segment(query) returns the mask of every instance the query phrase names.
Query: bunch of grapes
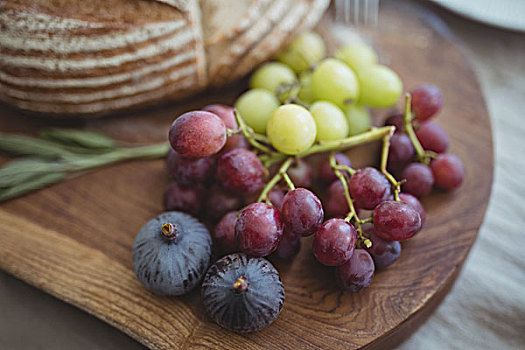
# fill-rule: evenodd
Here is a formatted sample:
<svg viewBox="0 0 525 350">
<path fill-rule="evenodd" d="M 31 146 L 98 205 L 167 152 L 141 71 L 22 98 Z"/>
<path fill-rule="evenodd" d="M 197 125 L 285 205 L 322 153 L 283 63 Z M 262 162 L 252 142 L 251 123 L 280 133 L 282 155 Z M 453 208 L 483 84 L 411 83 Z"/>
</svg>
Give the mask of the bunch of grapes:
<svg viewBox="0 0 525 350">
<path fill-rule="evenodd" d="M 447 189 L 458 188 L 463 176 L 461 162 L 454 156 L 443 154 L 448 144 L 448 138 L 444 143 L 442 129 L 427 119 L 433 116 L 442 105 L 440 90 L 430 85 L 424 85 L 407 95 L 405 114 L 389 117 L 384 127 L 372 127 L 367 107 L 387 107 L 396 103 L 403 89 L 399 76 L 387 67 L 378 64 L 375 52 L 369 46 L 355 45 L 340 48 L 333 58 L 325 58 L 325 46 L 318 34 L 306 33 L 297 38 L 278 58 L 279 62 L 267 63 L 254 72 L 250 82 L 251 89 L 240 96 L 233 107 L 216 104 L 183 114 L 174 121 L 169 132 L 171 149 L 167 156 L 167 169 L 173 181 L 167 188 L 164 198 L 165 209 L 189 212 L 212 225 L 215 247 L 223 254 L 240 251 L 255 257 L 264 257 L 273 254 L 283 259 L 293 259 L 300 250 L 303 237 L 313 236 L 312 252 L 320 263 L 335 267 L 337 281 L 343 289 L 355 292 L 370 285 L 375 270 L 387 267 L 399 257 L 401 250 L 400 242 L 408 240 L 420 231 L 425 220 L 425 212 L 417 197 L 429 193 L 428 183 Z M 353 168 L 350 160 L 343 152 L 356 145 L 379 140 L 383 142 L 380 167 Z M 307 157 L 314 154 L 323 154 L 323 159 L 314 170 Z M 403 169 L 402 180 L 398 181 L 392 174 Z M 312 186 L 326 193 L 321 201 Z M 417 162 L 407 165 L 417 152 Z"/>
<path fill-rule="evenodd" d="M 391 125 L 396 127 L 396 132 L 390 140 L 390 146 L 388 164 L 388 169 L 394 173 L 400 174 L 400 178 L 404 180 L 402 187 L 403 191 L 419 198 L 426 196 L 430 193 L 434 185 L 440 189 L 451 190 L 458 188 L 462 183 L 464 176 L 464 170 L 461 162 L 457 156 L 446 153 L 449 143 L 448 134 L 440 125 L 431 120 L 441 109 L 443 102 L 443 97 L 439 88 L 430 84 L 423 84 L 409 93 L 411 100 L 407 101 L 407 109 L 404 114 L 395 113 L 386 118 L 385 125 Z"/>
</svg>

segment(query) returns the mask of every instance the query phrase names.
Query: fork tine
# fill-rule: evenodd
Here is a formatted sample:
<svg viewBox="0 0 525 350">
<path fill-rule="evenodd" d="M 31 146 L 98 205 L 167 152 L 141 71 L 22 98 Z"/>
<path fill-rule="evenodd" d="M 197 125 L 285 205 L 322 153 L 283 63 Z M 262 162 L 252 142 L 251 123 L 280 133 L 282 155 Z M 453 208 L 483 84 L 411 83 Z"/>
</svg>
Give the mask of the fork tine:
<svg viewBox="0 0 525 350">
<path fill-rule="evenodd" d="M 346 23 L 350 23 L 350 18 L 351 4 L 351 0 L 344 0 L 344 22 Z"/>
<path fill-rule="evenodd" d="M 360 5 L 360 0 L 352 0 L 354 6 L 353 7 L 353 19 L 354 25 L 358 25 L 359 23 L 359 19 L 360 15 L 359 11 Z"/>
<path fill-rule="evenodd" d="M 335 0 L 335 21 L 338 22 L 342 21 L 343 18 L 342 13 L 343 15 L 342 1 L 345 1 L 343 0 Z"/>
<path fill-rule="evenodd" d="M 370 21 L 369 21 L 372 26 L 376 26 L 378 22 L 379 2 L 379 0 L 369 0 L 370 4 L 370 7 L 369 5 L 370 10 L 368 14 L 367 15 L 370 19 Z"/>
</svg>

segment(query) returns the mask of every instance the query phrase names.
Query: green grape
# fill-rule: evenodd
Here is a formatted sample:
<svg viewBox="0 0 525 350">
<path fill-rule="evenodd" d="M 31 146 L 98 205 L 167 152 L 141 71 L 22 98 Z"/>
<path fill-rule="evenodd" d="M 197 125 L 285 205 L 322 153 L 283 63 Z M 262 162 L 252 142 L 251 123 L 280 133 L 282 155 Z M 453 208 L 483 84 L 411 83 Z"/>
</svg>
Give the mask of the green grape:
<svg viewBox="0 0 525 350">
<path fill-rule="evenodd" d="M 280 87 L 284 85 L 290 85 L 295 83 L 297 79 L 293 71 L 287 66 L 278 62 L 271 62 L 263 65 L 255 71 L 250 80 L 250 87 L 253 89 L 265 89 L 277 95 L 281 95 Z"/>
<path fill-rule="evenodd" d="M 362 67 L 358 72 L 358 76 L 360 88 L 360 92 L 359 103 L 373 107 L 390 107 L 396 103 L 403 91 L 403 85 L 401 80 L 397 74 L 394 71 L 387 67 L 382 65 L 371 65 L 366 67 Z"/>
<path fill-rule="evenodd" d="M 345 112 L 349 129 L 349 136 L 353 136 L 364 132 L 368 130 L 372 125 L 371 117 L 366 107 L 354 104 L 348 106 L 345 110 Z"/>
<path fill-rule="evenodd" d="M 345 114 L 337 106 L 330 102 L 324 101 L 317 101 L 310 107 L 310 111 L 315 121 L 317 129 L 317 134 L 316 141 L 327 141 L 338 140 L 344 138 L 348 135 L 349 129 Z"/>
<path fill-rule="evenodd" d="M 314 93 L 311 87 L 311 79 L 312 73 L 307 71 L 301 73 L 299 77 L 300 87 L 297 97 L 303 102 L 310 104 L 314 102 L 316 98 Z"/>
<path fill-rule="evenodd" d="M 297 73 L 304 71 L 324 58 L 326 54 L 326 49 L 322 38 L 317 33 L 311 32 L 308 32 L 298 35 L 284 51 L 278 54 L 277 59 L 281 62 L 287 65 Z"/>
<path fill-rule="evenodd" d="M 377 64 L 377 56 L 374 50 L 369 46 L 361 43 L 359 44 L 355 44 L 347 45 L 338 49 L 334 55 L 334 57 L 344 62 L 345 63 L 356 72 L 362 67 L 373 64 Z"/>
<path fill-rule="evenodd" d="M 359 94 L 359 87 L 357 78 L 351 69 L 342 62 L 333 58 L 329 58 L 322 61 L 313 72 L 311 80 L 311 86 L 318 100 L 325 100 L 333 103 L 342 108 L 357 98 Z"/>
<path fill-rule="evenodd" d="M 280 104 L 277 98 L 273 94 L 266 90 L 262 89 L 253 89 L 247 91 L 239 97 L 235 103 L 235 107 L 247 125 L 251 127 L 255 132 L 265 134 L 267 124 L 274 111 L 278 108 Z"/>
<path fill-rule="evenodd" d="M 293 104 L 287 104 L 279 107 L 273 114 L 268 122 L 267 133 L 270 141 L 275 148 L 282 153 L 292 155 L 298 154 L 305 151 L 314 143 L 316 136 L 316 125 L 312 116 L 308 110 L 301 106 Z"/>
</svg>

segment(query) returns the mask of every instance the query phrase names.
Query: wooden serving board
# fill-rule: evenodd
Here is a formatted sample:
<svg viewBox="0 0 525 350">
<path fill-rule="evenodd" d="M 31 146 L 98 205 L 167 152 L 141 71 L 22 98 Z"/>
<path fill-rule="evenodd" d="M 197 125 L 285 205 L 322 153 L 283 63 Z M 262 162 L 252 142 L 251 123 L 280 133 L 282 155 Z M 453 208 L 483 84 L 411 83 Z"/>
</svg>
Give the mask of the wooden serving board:
<svg viewBox="0 0 525 350">
<path fill-rule="evenodd" d="M 321 266 L 311 254 L 310 241 L 305 239 L 300 255 L 291 263 L 277 262 L 286 289 L 286 301 L 282 314 L 273 325 L 257 333 L 240 336 L 224 330 L 208 320 L 201 307 L 198 289 L 186 296 L 174 298 L 158 297 L 146 291 L 136 279 L 131 268 L 131 249 L 134 236 L 145 222 L 162 211 L 161 197 L 168 180 L 161 160 L 132 162 L 111 167 L 73 179 L 22 198 L 0 205 L 0 268 L 29 283 L 108 322 L 150 348 L 165 349 L 198 347 L 244 349 L 269 348 L 313 348 L 348 349 L 361 347 L 390 348 L 413 331 L 444 297 L 458 274 L 481 225 L 490 194 L 493 168 L 493 157 L 490 122 L 476 77 L 456 42 L 448 34 L 445 27 L 428 14 L 403 3 L 389 1 L 382 3 L 378 28 L 367 29 L 366 33 L 378 50 L 382 61 L 393 67 L 401 75 L 407 91 L 422 82 L 431 82 L 442 87 L 446 104 L 436 120 L 450 133 L 451 150 L 463 160 L 466 170 L 466 181 L 458 191 L 451 193 L 434 193 L 423 200 L 427 213 L 427 222 L 422 232 L 404 245 L 400 259 L 385 271 L 376 274 L 371 287 L 356 294 L 342 292 L 335 284 L 332 269 Z M 4 132 L 23 132 L 33 134 L 45 126 L 83 127 L 100 130 L 118 139 L 133 142 L 158 142 L 166 139 L 168 125 L 177 114 L 214 102 L 232 103 L 245 86 L 245 82 L 216 92 L 209 92 L 182 103 L 131 113 L 125 118 L 77 121 L 57 121 L 27 117 L 4 106 L 0 106 L 0 129 Z M 330 18 L 325 18 L 320 27 L 333 49 L 335 42 Z M 387 111 L 377 111 L 378 116 L 385 116 Z"/>
</svg>

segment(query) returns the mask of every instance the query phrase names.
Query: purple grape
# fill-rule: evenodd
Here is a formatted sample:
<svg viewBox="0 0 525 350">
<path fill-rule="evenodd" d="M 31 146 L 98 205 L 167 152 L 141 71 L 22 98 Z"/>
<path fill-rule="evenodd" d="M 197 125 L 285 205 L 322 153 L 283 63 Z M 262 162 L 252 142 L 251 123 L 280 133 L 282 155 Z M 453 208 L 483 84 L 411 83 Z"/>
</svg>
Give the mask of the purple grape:
<svg viewBox="0 0 525 350">
<path fill-rule="evenodd" d="M 261 162 L 254 153 L 245 149 L 237 148 L 222 155 L 219 159 L 217 167 L 217 175 L 225 189 L 232 191 L 238 194 L 249 194 L 255 192 L 262 186 L 264 173 L 264 168 Z"/>
<path fill-rule="evenodd" d="M 320 263 L 329 266 L 338 266 L 343 264 L 349 260 L 354 252 L 354 250 L 357 240 L 357 232 L 354 227 L 343 219 L 334 218 L 324 222 L 315 234 L 312 247 L 314 255 Z"/>
<path fill-rule="evenodd" d="M 223 255 L 235 252 L 239 250 L 235 235 L 235 226 L 237 219 L 237 211 L 231 211 L 224 216 L 215 227 L 213 234 L 214 244 L 220 251 Z"/>
<path fill-rule="evenodd" d="M 208 218 L 213 222 L 215 222 L 224 216 L 228 212 L 240 209 L 242 207 L 243 203 L 242 199 L 237 196 L 224 190 L 219 186 L 215 185 L 208 190 L 208 195 L 204 204 L 206 216 Z"/>
<path fill-rule="evenodd" d="M 235 109 L 229 106 L 220 104 L 211 104 L 213 105 L 208 105 L 202 108 L 203 111 L 211 112 L 221 118 L 227 128 L 232 129 L 237 129 L 238 125 L 234 113 Z"/>
<path fill-rule="evenodd" d="M 375 233 L 382 238 L 393 241 L 404 241 L 414 236 L 421 228 L 421 219 L 419 213 L 409 204 L 399 201 L 386 201 L 379 204 L 373 211 L 373 220 Z"/>
<path fill-rule="evenodd" d="M 265 203 L 252 203 L 244 209 L 238 217 L 235 228 L 236 239 L 241 250 L 246 254 L 259 257 L 267 256 L 276 250 L 283 232 L 283 225 L 278 211 L 272 206 Z"/>
<path fill-rule="evenodd" d="M 317 196 L 310 191 L 304 188 L 297 188 L 290 191 L 285 195 L 282 207 L 281 214 L 282 219 L 287 228 L 295 235 L 309 236 L 315 233 L 323 222 L 324 215 L 323 208 L 320 201 Z"/>
<path fill-rule="evenodd" d="M 406 193 L 400 193 L 399 196 L 401 201 L 402 201 L 410 205 L 419 213 L 421 220 L 421 225 L 423 226 L 426 220 L 426 214 L 423 206 L 419 200 L 414 196 L 410 194 Z"/>
<path fill-rule="evenodd" d="M 434 178 L 431 170 L 429 166 L 419 163 L 410 163 L 404 170 L 400 178 L 407 180 L 402 186 L 403 191 L 411 194 L 419 198 L 423 197 L 427 195 L 431 192 L 434 182 Z"/>
<path fill-rule="evenodd" d="M 440 90 L 437 86 L 430 84 L 425 83 L 421 85 L 415 89 L 411 91 L 411 110 L 414 114 L 416 119 L 420 121 L 424 121 L 434 116 L 441 108 L 443 104 L 443 96 Z"/>
<path fill-rule="evenodd" d="M 335 180 L 330 186 L 328 190 L 324 205 L 324 209 L 326 210 L 327 217 L 344 218 L 349 213 L 350 209 L 348 203 L 344 194 L 344 190 L 343 186 L 339 180 Z"/>
<path fill-rule="evenodd" d="M 348 262 L 336 268 L 336 279 L 341 288 L 350 292 L 357 292 L 362 289 L 367 287 L 371 284 L 374 273 L 374 261 L 368 252 L 363 249 L 356 249 L 353 255 Z"/>
<path fill-rule="evenodd" d="M 432 161 L 430 165 L 434 178 L 435 185 L 443 189 L 448 190 L 452 190 L 458 188 L 462 183 L 465 175 L 463 166 L 461 160 L 457 156 L 450 154 L 440 154 L 438 158 Z"/>
<path fill-rule="evenodd" d="M 392 198 L 391 187 L 390 183 L 384 175 L 376 169 L 371 167 L 367 167 L 358 170 L 355 174 L 351 176 L 349 183 L 349 192 L 355 206 L 362 209 L 371 210 L 375 208 L 380 203 Z"/>
<path fill-rule="evenodd" d="M 374 233 L 372 228 L 372 230 L 368 231 L 370 234 L 370 241 L 372 242 L 372 246 L 369 248 L 364 248 L 372 257 L 374 261 L 376 269 L 382 269 L 389 266 L 399 258 L 401 251 L 401 244 L 397 241 L 392 241 L 386 240 L 378 236 Z"/>
<path fill-rule="evenodd" d="M 280 241 L 277 249 L 275 253 L 280 259 L 286 260 L 290 260 L 294 258 L 299 252 L 301 247 L 301 236 L 298 236 L 292 233 L 285 227 L 282 237 Z"/>
<path fill-rule="evenodd" d="M 390 141 L 390 145 L 388 157 L 388 168 L 395 171 L 402 169 L 413 157 L 415 153 L 414 147 L 408 135 L 401 133 L 397 133 L 392 136 Z"/>
<path fill-rule="evenodd" d="M 284 193 L 281 189 L 277 188 L 273 188 L 268 194 L 268 198 L 273 206 L 280 212 L 281 212 L 285 194 Z"/>
<path fill-rule="evenodd" d="M 165 211 L 181 211 L 195 215 L 197 215 L 201 212 L 202 206 L 202 199 L 204 192 L 204 188 L 200 185 L 195 185 L 191 187 L 181 187 L 177 182 L 173 182 L 166 188 L 163 199 L 164 207 Z"/>
<path fill-rule="evenodd" d="M 212 113 L 203 111 L 192 111 L 184 114 L 177 118 L 170 127 L 169 134 L 169 140 L 172 147 L 175 151 L 186 157 L 193 158 L 198 158 L 207 157 L 217 153 L 222 149 L 226 141 L 226 127 L 223 121 L 216 115 Z"/>
<path fill-rule="evenodd" d="M 201 110 L 207 111 L 215 114 L 222 119 L 226 127 L 232 130 L 236 130 L 238 126 L 234 113 L 234 108 L 229 106 L 218 104 L 215 104 L 206 106 Z M 238 133 L 228 137 L 225 145 L 222 152 L 226 152 L 233 149 L 238 148 L 249 148 L 249 143 L 242 134 Z"/>
<path fill-rule="evenodd" d="M 396 113 L 391 115 L 385 120 L 384 126 L 395 126 L 396 128 L 395 133 L 400 133 L 404 132 L 405 128 L 404 127 L 404 114 L 400 113 Z"/>
<path fill-rule="evenodd" d="M 320 163 L 318 167 L 318 177 L 322 182 L 327 183 L 331 183 L 337 179 L 337 177 L 334 173 L 333 169 L 331 168 L 330 161 L 327 155 Z M 352 164 L 350 160 L 347 156 L 342 153 L 335 153 L 335 159 L 337 164 L 347 166 L 351 168 Z M 344 174 L 350 175 L 347 171 L 343 171 Z"/>
<path fill-rule="evenodd" d="M 416 132 L 416 135 L 422 146 L 426 150 L 432 151 L 438 153 L 445 153 L 447 149 L 449 144 L 449 140 L 447 132 L 439 125 L 431 121 L 426 121 L 428 122 L 421 123 L 419 127 Z"/>
<path fill-rule="evenodd" d="M 308 163 L 301 159 L 297 159 L 297 161 L 288 169 L 287 173 L 292 181 L 296 187 L 310 187 L 312 180 L 312 168 Z"/>
<path fill-rule="evenodd" d="M 201 183 L 203 184 L 207 182 L 214 170 L 215 159 L 211 157 L 197 158 L 188 158 L 181 155 L 172 149 L 170 148 L 166 157 L 166 164 L 168 172 L 171 178 L 181 185 L 186 186 L 193 184 Z"/>
</svg>

